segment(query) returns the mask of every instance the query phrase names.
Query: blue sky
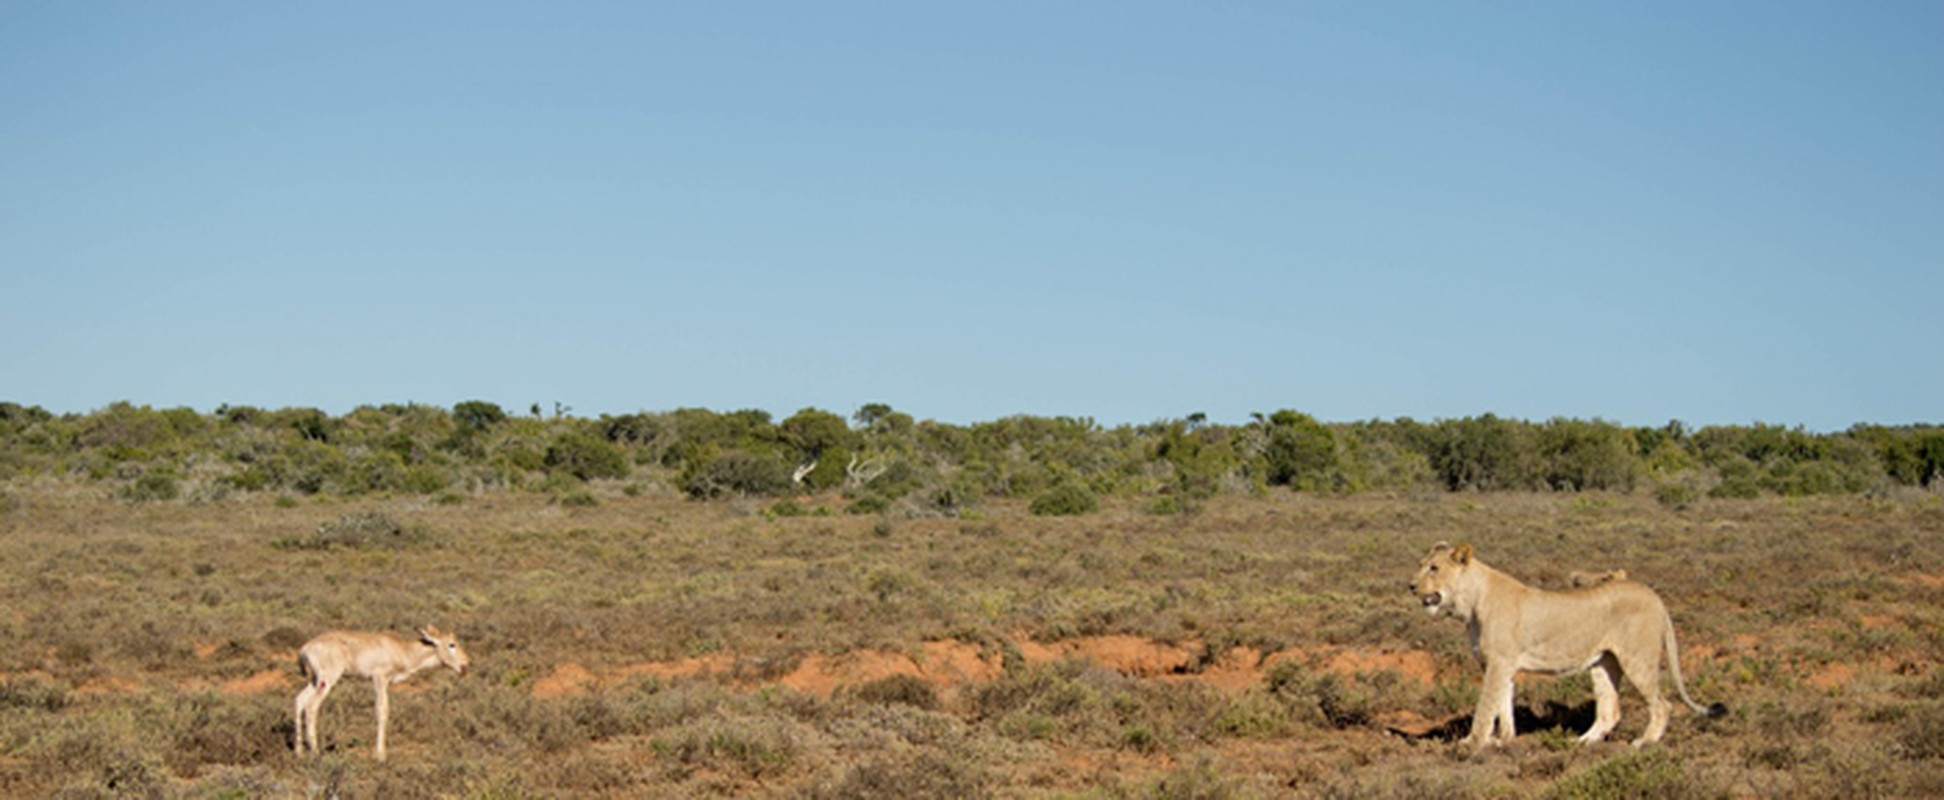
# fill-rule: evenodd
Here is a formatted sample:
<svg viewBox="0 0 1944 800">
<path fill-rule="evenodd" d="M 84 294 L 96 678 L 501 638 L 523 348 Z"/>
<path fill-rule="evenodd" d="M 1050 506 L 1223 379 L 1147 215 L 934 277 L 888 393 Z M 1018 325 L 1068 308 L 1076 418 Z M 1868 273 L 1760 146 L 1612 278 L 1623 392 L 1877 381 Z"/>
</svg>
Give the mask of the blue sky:
<svg viewBox="0 0 1944 800">
<path fill-rule="evenodd" d="M 581 415 L 681 408 L 851 411 L 867 401 L 958 424 L 1025 413 L 1138 423 L 1202 412 L 1220 423 L 1290 407 L 1324 419 L 1592 416 L 1630 424 L 1770 422 L 1832 431 L 1857 422 L 1944 422 L 1944 6 L 1933 3 L 782 3 L 0 3 L 0 399 L 83 413 L 121 399 L 153 406 L 315 406 L 337 414 L 363 404 L 489 400 L 517 410 L 562 403 Z"/>
</svg>

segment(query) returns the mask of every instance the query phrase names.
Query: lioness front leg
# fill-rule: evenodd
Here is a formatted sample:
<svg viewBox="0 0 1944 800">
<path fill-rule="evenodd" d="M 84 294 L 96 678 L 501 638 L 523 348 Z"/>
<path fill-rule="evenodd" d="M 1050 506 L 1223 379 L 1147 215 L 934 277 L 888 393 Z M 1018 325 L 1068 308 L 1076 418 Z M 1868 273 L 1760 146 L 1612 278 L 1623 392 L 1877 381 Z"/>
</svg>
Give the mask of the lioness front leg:
<svg viewBox="0 0 1944 800">
<path fill-rule="evenodd" d="M 1510 742 L 1515 732 L 1512 712 L 1515 670 L 1488 664 L 1472 722 L 1471 731 L 1465 742 L 1475 750 L 1481 750 L 1488 746 Z"/>
</svg>

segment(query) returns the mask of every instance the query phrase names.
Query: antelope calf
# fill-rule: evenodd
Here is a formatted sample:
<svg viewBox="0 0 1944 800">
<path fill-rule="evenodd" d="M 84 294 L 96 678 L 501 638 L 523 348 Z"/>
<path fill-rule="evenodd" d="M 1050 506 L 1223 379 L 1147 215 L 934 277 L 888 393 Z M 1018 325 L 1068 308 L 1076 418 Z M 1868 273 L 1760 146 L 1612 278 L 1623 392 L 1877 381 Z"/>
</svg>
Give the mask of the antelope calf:
<svg viewBox="0 0 1944 800">
<path fill-rule="evenodd" d="M 327 696 L 345 674 L 371 678 L 374 686 L 377 725 L 375 755 L 380 762 L 386 759 L 386 733 L 389 707 L 388 687 L 422 671 L 442 664 L 463 675 L 469 666 L 469 658 L 454 636 L 427 624 L 419 630 L 420 638 L 411 642 L 386 633 L 331 631 L 315 637 L 301 648 L 297 664 L 309 681 L 296 697 L 294 751 L 301 756 L 307 745 L 311 752 L 320 752 L 317 739 L 317 714 Z"/>
</svg>

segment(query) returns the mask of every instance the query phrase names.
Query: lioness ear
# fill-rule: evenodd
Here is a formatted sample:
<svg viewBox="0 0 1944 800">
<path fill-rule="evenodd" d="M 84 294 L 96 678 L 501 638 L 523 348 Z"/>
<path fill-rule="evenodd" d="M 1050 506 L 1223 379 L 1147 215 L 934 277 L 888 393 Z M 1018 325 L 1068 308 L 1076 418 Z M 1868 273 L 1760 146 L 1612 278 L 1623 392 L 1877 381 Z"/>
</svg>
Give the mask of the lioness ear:
<svg viewBox="0 0 1944 800">
<path fill-rule="evenodd" d="M 1473 554 L 1473 547 L 1468 543 L 1458 545 L 1452 552 L 1451 559 L 1454 563 L 1461 565 L 1467 564 L 1472 560 Z"/>
</svg>

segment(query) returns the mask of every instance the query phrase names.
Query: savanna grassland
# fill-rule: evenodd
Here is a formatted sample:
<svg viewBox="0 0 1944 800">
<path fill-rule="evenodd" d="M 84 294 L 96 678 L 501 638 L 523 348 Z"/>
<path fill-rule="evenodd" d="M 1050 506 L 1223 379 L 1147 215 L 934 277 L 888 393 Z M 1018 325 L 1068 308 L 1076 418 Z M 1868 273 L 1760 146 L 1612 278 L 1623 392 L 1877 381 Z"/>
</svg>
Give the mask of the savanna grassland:
<svg viewBox="0 0 1944 800">
<path fill-rule="evenodd" d="M 476 490 L 348 495 L 259 492 L 142 502 L 96 482 L 21 475 L 0 490 L 0 795 L 15 797 L 1276 797 L 1900 797 L 1944 795 L 1944 502 L 1935 490 L 1756 498 L 1695 496 L 1673 505 L 1644 492 L 1406 491 L 1324 496 L 1281 489 L 1215 494 L 1178 513 L 1154 513 L 1150 501 L 1107 496 L 1091 514 L 1033 515 L 1024 500 L 993 499 L 955 514 L 845 513 L 845 496 L 698 500 L 673 487 L 594 478 L 566 493 Z M 1458 622 L 1424 614 L 1406 586 L 1424 549 L 1440 540 L 1473 542 L 1481 559 L 1539 586 L 1563 586 L 1569 570 L 1622 568 L 1666 597 L 1680 634 L 1684 670 L 1696 698 L 1732 709 L 1713 721 L 1677 709 L 1663 746 L 1571 745 L 1592 710 L 1585 677 L 1521 681 L 1521 735 L 1513 748 L 1474 756 L 1456 746 L 1480 678 Z M 289 751 L 296 647 L 326 628 L 409 631 L 428 621 L 459 633 L 473 657 L 474 673 L 425 672 L 393 691 L 389 762 L 372 760 L 372 691 L 351 680 L 323 708 L 323 756 L 298 760 Z M 1625 693 L 1619 743 L 1640 731 L 1645 704 Z"/>
</svg>

